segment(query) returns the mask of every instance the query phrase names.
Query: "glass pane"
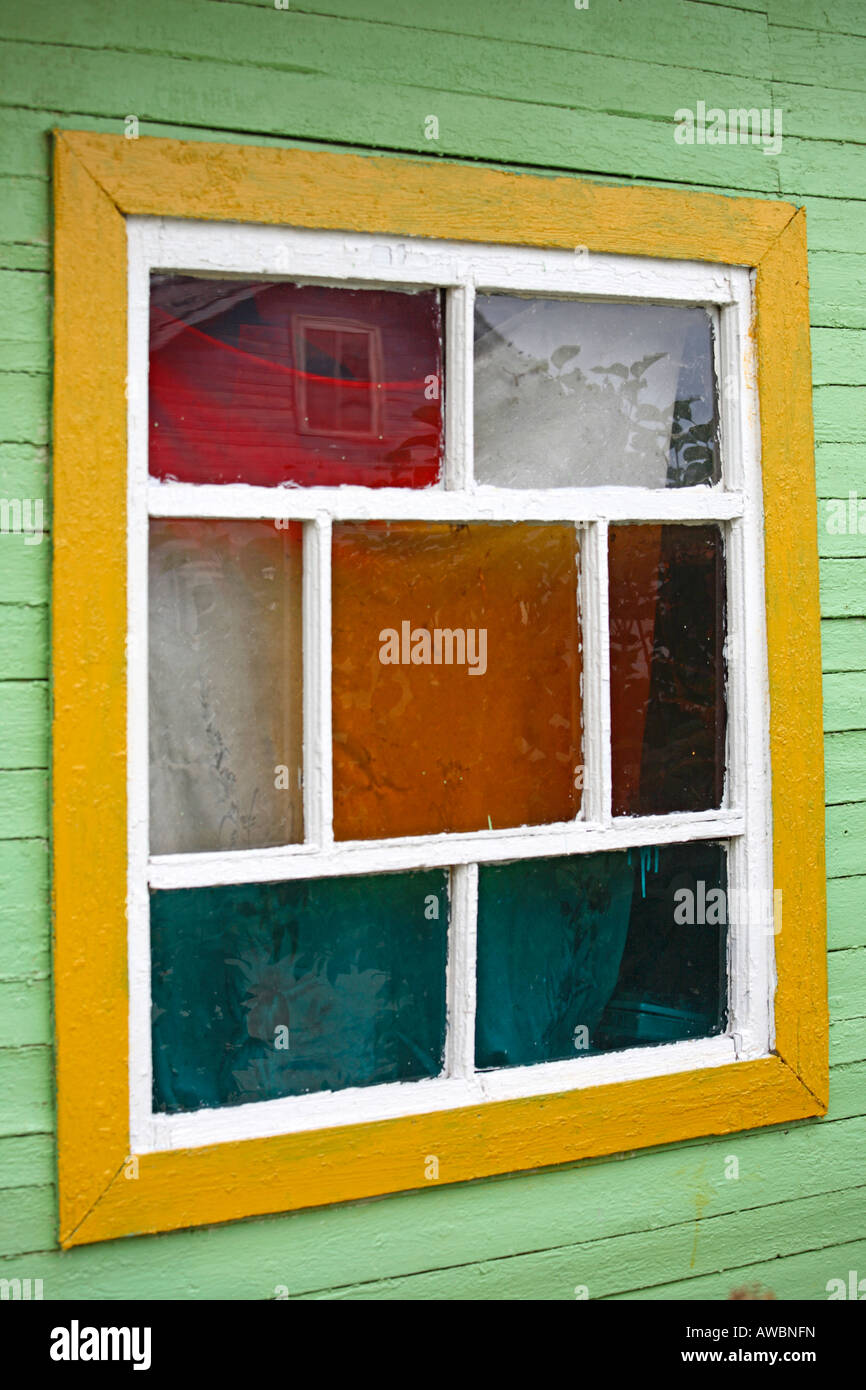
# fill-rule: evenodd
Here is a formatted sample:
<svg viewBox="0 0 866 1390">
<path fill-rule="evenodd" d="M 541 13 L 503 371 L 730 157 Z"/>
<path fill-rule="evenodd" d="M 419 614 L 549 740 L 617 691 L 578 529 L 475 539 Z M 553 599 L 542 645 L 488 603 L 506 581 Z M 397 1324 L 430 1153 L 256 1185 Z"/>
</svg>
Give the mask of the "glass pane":
<svg viewBox="0 0 866 1390">
<path fill-rule="evenodd" d="M 508 827 L 573 819 L 579 810 L 581 778 L 580 635 L 577 606 L 577 541 L 574 526 L 398 523 L 346 523 L 333 528 L 333 657 L 334 829 L 338 840 Z"/>
<path fill-rule="evenodd" d="M 724 892 L 726 885 L 724 848 L 715 844 L 695 843 L 479 867 L 476 1062 L 481 1069 L 536 1064 L 622 1048 L 721 1033 L 726 1015 Z"/>
<path fill-rule="evenodd" d="M 718 428 L 714 386 L 712 321 L 705 309 L 642 304 L 586 302 L 490 294 L 477 296 L 475 326 L 475 474 L 479 482 L 512 488 L 611 485 L 674 487 L 715 482 L 719 476 Z"/>
<path fill-rule="evenodd" d="M 201 483 L 224 483 L 424 487 L 438 481 L 442 449 L 442 337 L 439 293 L 346 289 L 158 274 L 151 281 L 150 400 L 150 472 L 159 478 Z"/>
<path fill-rule="evenodd" d="M 151 896 L 153 1007 L 154 1109 L 161 1111 L 189 1110 L 434 1076 L 442 1070 L 445 1034 L 445 972 L 448 913 L 447 872 L 426 872 L 153 892 Z"/>
<path fill-rule="evenodd" d="M 609 532 L 611 714 L 613 813 L 617 815 L 698 811 L 720 807 L 724 791 L 726 714 L 724 650 L 725 634 L 725 567 L 722 537 L 718 526 L 616 525 Z"/>
<path fill-rule="evenodd" d="M 268 521 L 154 520 L 151 524 L 149 673 L 150 689 L 150 845 L 154 854 L 265 847 L 302 840 L 302 667 L 301 622 L 302 538 L 299 523 L 281 529 Z"/>
</svg>

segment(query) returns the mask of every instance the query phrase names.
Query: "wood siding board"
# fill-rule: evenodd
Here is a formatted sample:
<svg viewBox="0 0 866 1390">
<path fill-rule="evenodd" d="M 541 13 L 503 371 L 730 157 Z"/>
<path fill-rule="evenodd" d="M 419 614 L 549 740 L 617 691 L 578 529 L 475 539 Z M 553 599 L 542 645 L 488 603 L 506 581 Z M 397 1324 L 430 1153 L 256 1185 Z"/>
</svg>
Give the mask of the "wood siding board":
<svg viewBox="0 0 866 1390">
<path fill-rule="evenodd" d="M 851 946 L 866 946 L 866 874 L 858 874 L 843 878 L 828 880 L 828 913 L 829 943 L 832 948 L 843 948 Z"/>
<path fill-rule="evenodd" d="M 866 800 L 866 729 L 859 731 L 842 732 L 826 736 L 825 743 L 826 800 L 828 805 Z M 866 867 L 866 855 L 864 855 L 864 867 Z"/>
<path fill-rule="evenodd" d="M 866 615 L 866 587 L 863 582 L 866 577 L 866 564 L 860 559 L 847 559 L 827 559 L 821 561 L 821 612 L 824 617 L 861 617 Z"/>
<path fill-rule="evenodd" d="M 169 0 L 152 0 L 145 12 L 112 9 L 96 0 L 81 0 L 72 8 L 40 12 L 21 8 L 0 14 L 0 40 L 110 52 L 119 59 L 130 53 L 203 60 L 304 75 L 342 77 L 345 73 L 378 87 L 384 71 L 395 74 L 395 85 L 597 111 L 612 110 L 620 114 L 647 115 L 669 121 L 673 110 L 689 101 L 697 84 L 706 80 L 705 72 L 682 61 L 690 56 L 681 45 L 652 62 L 558 48 L 544 41 L 543 27 L 532 42 L 372 23 L 362 18 L 340 20 L 294 10 L 288 19 L 272 6 L 245 12 L 226 7 L 215 25 L 211 0 L 186 0 L 182 7 Z M 725 108 L 770 105 L 770 80 L 715 73 L 714 101 Z M 539 83 L 539 64 L 543 64 L 544 81 Z"/>
<path fill-rule="evenodd" d="M 617 1238 L 600 1245 L 594 1242 L 514 1255 L 489 1262 L 478 1262 L 403 1278 L 316 1292 L 306 1297 L 340 1301 L 425 1301 L 452 1298 L 464 1300 L 574 1300 L 576 1285 L 588 1288 L 590 1298 L 605 1299 L 624 1293 L 644 1297 L 656 1281 L 662 1260 L 710 1277 L 719 1285 L 719 1272 L 741 1265 L 744 1249 L 770 1246 L 780 1258 L 807 1250 L 840 1244 L 856 1226 L 865 1192 L 862 1186 L 836 1194 L 761 1207 L 758 1211 L 734 1218 L 703 1219 L 698 1212 L 690 1224 Z M 728 1280 L 728 1290 L 737 1282 Z"/>
<path fill-rule="evenodd" d="M 99 94 L 100 108 L 90 114 L 118 113 L 118 131 L 122 130 L 123 111 L 134 111 L 142 123 L 181 117 L 184 125 L 209 128 L 217 121 L 228 129 L 321 139 L 399 152 L 431 153 L 431 142 L 425 137 L 425 119 L 433 110 L 441 128 L 434 150 L 438 154 L 572 169 L 579 150 L 581 171 L 627 177 L 635 159 L 655 168 L 657 178 L 689 179 L 700 170 L 709 183 L 772 191 L 778 186 L 772 164 L 757 147 L 720 146 L 712 163 L 705 161 L 701 147 L 682 147 L 673 142 L 673 122 L 610 115 L 600 122 L 597 113 L 465 94 L 377 85 L 334 78 L 155 57 L 7 43 L 6 101 L 25 106 L 68 105 L 81 89 Z M 38 48 L 39 64 L 32 63 L 32 48 Z"/>
<path fill-rule="evenodd" d="M 830 878 L 851 876 L 862 872 L 864 864 L 863 846 L 866 835 L 866 803 L 859 802 L 828 807 L 826 812 L 827 834 L 827 870 Z"/>
<path fill-rule="evenodd" d="M 830 619 L 822 620 L 822 660 L 825 673 L 858 672 L 866 671 L 866 618 L 853 618 L 849 619 Z"/>
<path fill-rule="evenodd" d="M 863 91 L 863 74 L 866 69 L 866 37 L 848 34 L 842 42 L 834 34 L 772 24 L 770 28 L 771 69 L 774 79 L 816 86 Z"/>
<path fill-rule="evenodd" d="M 404 27 L 413 32 L 428 29 L 495 40 L 509 39 L 528 44 L 605 55 L 668 61 L 671 53 L 687 53 L 706 74 L 725 70 L 751 76 L 770 67 L 766 15 L 744 10 L 722 14 L 679 0 L 652 11 L 652 23 L 642 26 L 640 45 L 636 44 L 632 13 L 620 7 L 599 7 L 591 17 L 566 7 L 552 11 L 541 26 L 537 14 L 519 0 L 481 0 L 469 7 L 457 0 L 439 0 L 435 8 L 407 10 L 400 0 L 316 0 L 315 9 L 307 0 L 306 11 L 342 19 L 362 17 L 380 24 Z M 259 0 L 240 0 L 246 4 L 257 4 Z"/>
<path fill-rule="evenodd" d="M 0 604 L 0 680 L 45 679 L 48 674 L 48 605 Z"/>
</svg>

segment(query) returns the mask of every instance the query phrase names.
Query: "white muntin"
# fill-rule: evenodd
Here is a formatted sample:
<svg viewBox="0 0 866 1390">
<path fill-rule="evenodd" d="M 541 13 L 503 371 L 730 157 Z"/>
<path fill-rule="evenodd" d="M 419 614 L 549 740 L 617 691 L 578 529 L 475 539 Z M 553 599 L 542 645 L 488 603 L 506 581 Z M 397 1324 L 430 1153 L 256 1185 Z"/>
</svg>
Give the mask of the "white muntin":
<svg viewBox="0 0 866 1390">
<path fill-rule="evenodd" d="M 771 827 L 760 451 L 753 337 L 753 278 L 744 267 L 545 249 L 131 216 L 129 226 L 128 858 L 131 1148 L 142 1153 L 372 1121 L 719 1066 L 769 1055 L 773 1047 L 773 939 L 735 920 L 728 931 L 729 1023 L 725 1035 L 587 1056 L 578 1047 L 568 1060 L 483 1072 L 474 1068 L 475 964 L 479 864 L 707 840 L 727 842 L 730 887 L 760 889 L 772 884 Z M 331 726 L 331 534 L 335 522 L 380 521 L 572 523 L 578 543 L 585 725 L 581 808 L 572 820 L 554 824 L 349 842 L 334 840 Z M 450 870 L 445 1057 L 442 1073 L 432 1078 L 168 1115 L 152 1112 L 149 890 L 382 873 L 439 867 Z M 442 484 L 428 488 L 266 487 L 158 482 L 148 478 L 148 290 L 150 269 L 210 275 L 291 276 L 296 282 L 403 289 L 439 287 L 445 295 L 445 452 Z M 305 842 L 271 849 L 150 857 L 148 847 L 147 548 L 150 517 L 289 519 L 303 523 L 304 737 Z M 715 324 L 716 378 L 737 382 L 721 399 L 722 480 L 717 486 L 500 488 L 479 484 L 473 473 L 473 314 L 476 289 L 480 292 L 706 306 Z M 608 526 L 615 521 L 720 525 L 727 559 L 727 782 L 721 807 L 710 811 L 639 817 L 612 816 L 607 557 Z"/>
</svg>

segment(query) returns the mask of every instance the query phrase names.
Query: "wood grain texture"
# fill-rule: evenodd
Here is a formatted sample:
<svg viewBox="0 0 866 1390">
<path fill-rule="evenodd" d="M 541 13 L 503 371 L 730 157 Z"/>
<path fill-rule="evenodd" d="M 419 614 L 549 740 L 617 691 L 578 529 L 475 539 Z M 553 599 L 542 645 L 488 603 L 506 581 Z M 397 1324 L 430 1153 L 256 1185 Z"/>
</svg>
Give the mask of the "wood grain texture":
<svg viewBox="0 0 866 1390">
<path fill-rule="evenodd" d="M 48 605 L 2 604 L 0 608 L 0 680 L 45 679 L 48 674 Z"/>
<path fill-rule="evenodd" d="M 54 500 L 57 517 L 53 540 L 53 876 L 55 1007 L 57 1037 L 58 1141 L 64 1178 L 60 1191 L 60 1229 L 74 1230 L 117 1171 L 127 1151 L 127 1051 L 126 912 L 126 711 L 125 688 L 126 596 L 125 527 L 126 232 L 123 218 L 74 153 L 60 150 L 55 167 L 55 261 Z"/>
<path fill-rule="evenodd" d="M 822 659 L 826 686 L 827 673 L 844 673 L 857 674 L 866 670 L 866 618 L 855 618 L 848 619 L 822 619 Z"/>
<path fill-rule="evenodd" d="M 579 149 L 581 170 L 626 178 L 635 155 L 656 168 L 658 177 L 676 181 L 702 169 L 708 184 L 774 192 L 777 176 L 758 147 L 719 146 L 716 159 L 705 167 L 697 148 L 676 146 L 668 122 L 612 113 L 600 124 L 595 109 L 575 109 L 423 87 L 418 89 L 316 73 L 249 68 L 145 54 L 38 46 L 39 68 L 31 66 L 34 45 L 7 42 L 3 93 L 8 104 L 74 110 L 81 90 L 98 91 L 106 109 L 118 112 L 115 131 L 123 132 L 123 113 L 132 108 L 145 124 L 178 120 L 190 128 L 218 126 L 257 137 L 259 133 L 376 149 L 571 169 Z M 435 144 L 425 136 L 426 117 L 432 110 L 440 123 Z"/>
<path fill-rule="evenodd" d="M 287 1207 L 304 1208 L 420 1187 L 428 1154 L 436 1154 L 442 1183 L 550 1165 L 718 1132 L 727 1132 L 814 1115 L 815 1099 L 783 1061 L 774 1059 L 530 1100 L 494 1103 L 475 1110 L 461 1110 L 336 1130 L 140 1156 L 138 1181 L 117 1177 L 84 1221 L 61 1241 L 70 1245 L 128 1234 L 219 1222 Z"/>
<path fill-rule="evenodd" d="M 48 688 L 44 681 L 14 681 L 0 681 L 0 725 L 4 730 L 4 738 L 0 753 L 0 768 L 47 768 L 49 753 L 47 722 L 48 704 Z"/>
<path fill-rule="evenodd" d="M 846 877 L 861 873 L 864 865 L 863 846 L 866 835 L 866 803 L 858 802 L 841 806 L 831 806 L 827 808 L 827 870 L 829 878 Z"/>
<path fill-rule="evenodd" d="M 829 943 L 831 948 L 841 948 L 866 945 L 866 874 L 858 874 L 828 881 L 828 923 Z"/>
<path fill-rule="evenodd" d="M 306 12 L 294 5 L 288 17 L 270 4 L 244 10 L 225 5 L 216 24 L 211 0 L 184 0 L 182 7 L 169 0 L 150 0 L 146 11 L 117 9 L 98 0 L 78 0 L 75 6 L 36 11 L 23 7 L 0 14 L 0 39 L 88 50 L 88 34 L 99 33 L 99 47 L 116 55 L 137 53 L 251 67 L 251 76 L 269 68 L 288 75 L 351 77 L 375 91 L 388 69 L 399 74 L 401 87 L 434 89 L 436 94 L 453 92 L 570 108 L 598 109 L 598 95 L 616 93 L 615 108 L 621 114 L 669 117 L 672 107 L 684 104 L 703 74 L 687 64 L 694 49 L 656 53 L 657 62 L 555 47 L 545 41 L 543 24 L 537 28 L 533 42 L 544 45 L 544 82 L 540 84 L 527 36 L 489 33 L 483 37 L 434 29 L 431 24 L 412 29 L 405 27 L 406 11 L 387 27 L 361 13 L 335 22 L 331 16 Z M 770 81 L 719 73 L 716 100 L 727 107 L 770 104 Z M 566 14 L 560 32 L 574 34 L 576 21 Z M 556 11 L 547 11 L 548 26 Z"/>
<path fill-rule="evenodd" d="M 706 194 L 683 195 L 663 189 L 631 188 L 626 199 L 622 189 L 554 176 L 539 186 L 538 177 L 436 162 L 209 144 L 205 160 L 199 142 L 134 140 L 68 130 L 57 137 L 83 162 L 119 209 L 124 213 L 275 223 L 405 235 L 566 248 L 584 244 L 591 250 L 755 265 L 796 212 L 793 206 Z"/>
<path fill-rule="evenodd" d="M 783 895 L 783 927 L 776 939 L 777 985 L 775 1001 L 777 1050 L 818 1097 L 826 1099 L 827 1075 L 826 1033 L 825 894 L 823 726 L 818 588 L 817 515 L 812 463 L 813 445 L 805 214 L 801 212 L 789 223 L 759 265 L 756 289 L 766 568 L 765 573 L 770 701 L 770 753 L 773 782 L 773 882 Z"/>
<path fill-rule="evenodd" d="M 33 1273 L 51 1280 L 52 1296 L 126 1297 L 143 1287 L 162 1297 L 273 1297 L 276 1284 L 288 1285 L 292 1297 L 381 1278 L 393 1278 L 507 1257 L 519 1252 L 592 1242 L 594 1249 L 587 1263 L 591 1281 L 598 1263 L 605 1262 L 610 1243 L 658 1227 L 660 1194 L 664 1202 L 664 1228 L 693 1227 L 696 1220 L 754 1212 L 761 1207 L 834 1191 L 834 1179 L 857 1187 L 864 1120 L 857 1115 L 866 1064 L 833 1070 L 831 1082 L 836 1120 L 640 1152 L 616 1164 L 591 1164 L 453 1188 L 433 1186 L 386 1201 L 300 1212 L 289 1220 L 215 1226 L 167 1237 L 138 1237 L 134 1243 L 83 1246 L 63 1255 L 41 1256 Z M 690 1254 L 658 1262 L 656 1277 L 688 1276 Z M 622 1289 L 634 1288 L 632 1269 L 627 1264 L 620 1272 Z M 731 1156 L 738 1158 L 739 1177 L 728 1179 Z M 800 1249 L 810 1237 L 807 1225 L 800 1230 Z M 756 1248 L 747 1241 L 739 1257 Z"/>
<path fill-rule="evenodd" d="M 603 1253 L 590 1241 L 523 1253 L 490 1262 L 473 1262 L 458 1269 L 434 1270 L 406 1278 L 347 1286 L 310 1295 L 311 1299 L 381 1301 L 435 1301 L 444 1299 L 521 1301 L 530 1298 L 548 1301 L 575 1299 L 578 1286 L 588 1292 L 580 1296 L 603 1300 L 623 1294 L 626 1282 L 643 1296 L 651 1289 L 663 1260 L 671 1260 L 696 1278 L 708 1275 L 720 1285 L 719 1273 L 741 1264 L 744 1249 L 770 1247 L 780 1258 L 800 1250 L 803 1229 L 811 1229 L 825 1246 L 838 1245 L 855 1229 L 865 1189 L 857 1187 L 837 1197 L 824 1196 L 768 1205 L 755 1212 L 708 1218 L 698 1208 L 693 1222 L 669 1229 L 645 1231 L 606 1242 Z M 728 1290 L 742 1281 L 728 1279 Z"/>
</svg>

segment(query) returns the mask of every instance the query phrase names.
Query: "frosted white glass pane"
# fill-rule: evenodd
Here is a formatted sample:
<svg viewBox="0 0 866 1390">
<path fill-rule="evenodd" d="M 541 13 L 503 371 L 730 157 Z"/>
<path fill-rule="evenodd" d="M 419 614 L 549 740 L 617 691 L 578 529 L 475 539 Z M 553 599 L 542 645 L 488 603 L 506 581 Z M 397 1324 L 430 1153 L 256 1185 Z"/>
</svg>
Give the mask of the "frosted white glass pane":
<svg viewBox="0 0 866 1390">
<path fill-rule="evenodd" d="M 267 847 L 303 839 L 302 796 L 301 527 L 296 524 L 282 531 L 269 521 L 160 520 L 151 522 L 150 555 L 149 735 L 150 739 L 150 846 L 154 854 Z"/>
<path fill-rule="evenodd" d="M 711 483 L 719 477 L 711 318 L 705 309 L 645 304 L 599 303 L 480 294 L 475 301 L 475 476 L 479 482 L 506 487 L 545 487 L 625 485 L 661 488 Z"/>
</svg>

